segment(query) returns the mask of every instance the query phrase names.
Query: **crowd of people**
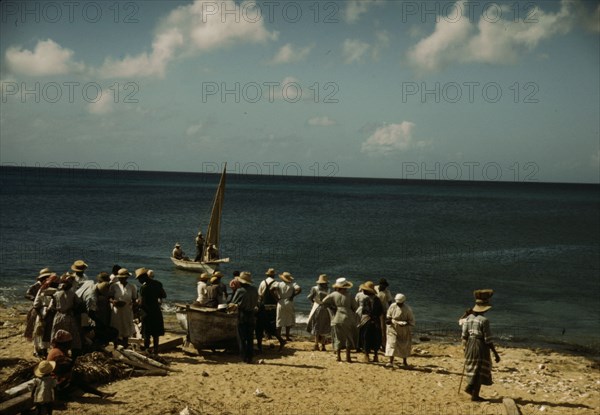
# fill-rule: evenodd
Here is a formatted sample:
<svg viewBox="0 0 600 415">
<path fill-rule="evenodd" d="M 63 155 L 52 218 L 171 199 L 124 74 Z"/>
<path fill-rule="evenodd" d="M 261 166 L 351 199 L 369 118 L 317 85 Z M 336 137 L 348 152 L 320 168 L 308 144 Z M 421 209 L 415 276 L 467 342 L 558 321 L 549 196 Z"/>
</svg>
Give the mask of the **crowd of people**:
<svg viewBox="0 0 600 415">
<path fill-rule="evenodd" d="M 53 384 L 50 375 L 57 381 L 56 389 L 64 392 L 72 389 L 70 370 L 76 357 L 82 353 L 103 348 L 112 342 L 116 346 L 128 347 L 130 337 L 136 333 L 136 322 L 140 323 L 139 333 L 143 339 L 143 350 L 158 354 L 159 338 L 165 333 L 161 305 L 166 296 L 162 284 L 155 279 L 152 269 L 138 268 L 133 274 L 140 287 L 129 282 L 132 273 L 118 265 L 113 266 L 112 273 L 100 272 L 94 281 L 84 274 L 88 266 L 83 260 L 76 260 L 69 271 L 59 276 L 48 268 L 41 269 L 36 280 L 25 295 L 33 303 L 28 315 L 25 336 L 33 344 L 35 356 L 43 359 L 37 367 L 35 387 L 41 410 L 46 408 L 47 389 Z M 351 351 L 362 353 L 364 362 L 378 362 L 381 351 L 389 360 L 385 366 L 394 369 L 394 358 L 402 358 L 403 365 L 407 367 L 412 345 L 412 333 L 415 326 L 415 317 L 403 294 L 392 295 L 387 280 L 382 278 L 376 286 L 371 280 L 360 284 L 355 295 L 350 292 L 354 284 L 340 276 L 330 287 L 327 274 L 321 274 L 306 296 L 312 305 L 306 329 L 314 339 L 314 351 L 326 351 L 326 345 L 331 342 L 338 361 L 342 361 L 342 350 L 347 362 L 352 362 Z M 237 335 L 242 361 L 253 363 L 255 339 L 257 351 L 261 354 L 264 337 L 277 339 L 280 351 L 292 339 L 290 332 L 296 321 L 294 299 L 303 291 L 290 272 L 277 273 L 270 267 L 256 288 L 250 273 L 235 271 L 229 284 L 223 283 L 223 272 L 203 273 L 198 276 L 196 305 L 226 312 L 237 311 Z M 478 401 L 481 386 L 491 384 L 491 351 L 498 363 L 500 359 L 494 347 L 489 322 L 483 314 L 491 308 L 492 290 L 475 290 L 476 306 L 466 311 L 460 321 L 465 349 L 466 392 Z M 103 397 L 110 396 L 82 382 L 76 382 L 78 389 Z"/>
<path fill-rule="evenodd" d="M 68 395 L 77 388 L 104 398 L 113 396 L 99 391 L 81 380 L 73 381 L 71 372 L 76 358 L 83 353 L 101 349 L 111 343 L 115 346 L 128 347 L 128 340 L 136 331 L 136 321 L 141 327 L 140 331 L 144 342 L 142 349 L 147 349 L 152 353 L 158 353 L 159 337 L 164 335 L 164 323 L 160 304 L 166 295 L 161 283 L 154 279 L 154 272 L 145 268 L 135 269 L 135 279 L 140 285 L 139 289 L 128 281 L 132 274 L 126 269 L 118 265 L 113 265 L 112 274 L 100 272 L 93 281 L 85 274 L 88 266 L 83 260 L 75 260 L 69 271 L 59 275 L 48 268 L 41 269 L 35 283 L 26 291 L 26 298 L 33 302 L 28 314 L 24 336 L 33 344 L 33 355 L 41 359 L 36 369 L 36 380 L 34 384 L 34 400 L 40 412 L 52 413 L 51 403 L 54 399 L 54 389 L 62 395 Z M 150 350 L 150 339 L 153 343 Z"/>
<path fill-rule="evenodd" d="M 353 283 L 343 278 L 337 278 L 330 289 L 327 274 L 321 274 L 307 296 L 312 304 L 306 329 L 314 338 L 314 351 L 324 351 L 330 337 L 338 361 L 342 361 L 341 351 L 345 350 L 345 361 L 352 362 L 351 352 L 355 350 L 363 355 L 363 362 L 379 362 L 379 351 L 390 359 L 385 366 L 394 369 L 395 357 L 402 358 L 403 366 L 407 367 L 412 348 L 412 336 L 415 320 L 412 309 L 406 302 L 406 296 L 399 292 L 393 297 L 386 279 L 382 278 L 376 286 L 371 280 L 359 285 L 357 295 L 350 294 Z M 227 287 L 222 281 L 223 275 L 219 270 L 211 275 L 204 273 L 198 277 L 196 305 L 224 310 L 238 309 L 238 338 L 241 357 L 244 362 L 252 364 L 254 336 L 258 351 L 262 353 L 262 342 L 265 334 L 278 340 L 280 351 L 290 339 L 290 330 L 295 324 L 294 298 L 303 291 L 290 272 L 279 273 L 279 280 L 275 279 L 276 271 L 270 267 L 258 287 L 254 287 L 251 273 L 234 271 L 234 277 L 229 285 L 231 292 L 228 296 Z M 496 362 L 501 361 L 491 337 L 489 320 L 483 315 L 492 307 L 489 302 L 494 290 L 475 290 L 476 305 L 466 311 L 459 321 L 465 349 L 465 372 L 467 385 L 465 389 L 474 401 L 480 400 L 479 393 L 481 385 L 492 385 L 490 352 L 494 353 Z M 281 335 L 285 328 L 285 340 Z"/>
<path fill-rule="evenodd" d="M 415 325 L 414 315 L 403 294 L 392 297 L 386 279 L 381 279 L 377 287 L 371 280 L 360 285 L 358 292 L 354 297 L 349 291 L 353 284 L 343 278 L 338 278 L 330 289 L 327 274 L 321 274 L 307 296 L 312 304 L 306 329 L 314 338 L 314 351 L 325 351 L 330 337 L 338 359 L 341 360 L 341 351 L 346 350 L 346 360 L 350 362 L 352 349 L 363 353 L 365 362 L 373 361 L 378 363 L 381 350 L 390 359 L 387 366 L 393 367 L 394 357 L 402 357 L 404 365 L 408 365 L 407 359 L 411 351 L 412 329 Z M 256 289 L 253 284 L 250 272 L 234 272 L 234 277 L 229 285 L 230 294 L 222 280 L 224 276 L 219 270 L 210 275 L 204 272 L 198 276 L 196 306 L 212 308 L 225 311 L 237 308 L 239 313 L 238 336 L 242 360 L 251 364 L 253 356 L 253 343 L 255 338 L 258 352 L 262 352 L 262 346 L 264 335 L 278 339 L 280 351 L 291 338 L 290 332 L 296 321 L 294 298 L 303 291 L 290 272 L 283 272 L 277 277 L 274 268 L 269 268 Z"/>
</svg>

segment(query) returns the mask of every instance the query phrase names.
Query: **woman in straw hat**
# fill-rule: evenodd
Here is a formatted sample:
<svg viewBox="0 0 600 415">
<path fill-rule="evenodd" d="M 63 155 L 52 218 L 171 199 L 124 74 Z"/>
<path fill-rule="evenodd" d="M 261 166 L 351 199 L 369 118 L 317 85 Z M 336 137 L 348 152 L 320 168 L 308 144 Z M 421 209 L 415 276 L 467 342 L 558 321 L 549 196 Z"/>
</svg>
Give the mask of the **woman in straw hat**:
<svg viewBox="0 0 600 415">
<path fill-rule="evenodd" d="M 53 295 L 49 308 L 55 310 L 55 314 L 52 327 L 51 338 L 53 338 L 58 330 L 64 330 L 70 333 L 73 338 L 71 346 L 76 355 L 82 348 L 78 321 L 75 319 L 75 311 L 80 307 L 81 301 L 72 289 L 72 285 L 74 280 L 74 276 L 67 274 L 63 274 L 60 279 L 58 290 Z"/>
<path fill-rule="evenodd" d="M 482 385 L 492 385 L 492 376 L 491 371 L 492 365 L 490 351 L 494 353 L 496 364 L 501 360 L 493 344 L 493 339 L 491 333 L 489 320 L 483 315 L 492 307 L 489 302 L 493 294 L 493 290 L 489 289 L 483 290 L 475 290 L 474 294 L 476 301 L 471 314 L 467 316 L 462 326 L 462 338 L 465 344 L 465 372 L 467 385 L 465 391 L 471 395 L 471 400 L 476 401 L 483 400 L 479 396 L 479 392 Z"/>
<path fill-rule="evenodd" d="M 34 301 L 41 287 L 44 282 L 51 274 L 50 268 L 43 268 L 39 273 L 34 284 L 29 287 L 24 297 L 29 300 Z M 26 326 L 24 336 L 28 341 L 33 341 L 34 328 L 37 316 L 36 310 L 32 306 L 28 312 L 26 320 Z"/>
<path fill-rule="evenodd" d="M 358 334 L 357 331 L 357 320 L 355 312 L 357 308 L 357 303 L 351 296 L 348 290 L 354 285 L 344 278 L 338 278 L 333 286 L 335 291 L 323 299 L 323 304 L 327 307 L 335 310 L 335 314 L 331 321 L 331 331 L 333 339 L 333 345 L 337 355 L 337 361 L 341 361 L 341 350 L 346 349 L 346 361 L 351 363 L 351 349 L 356 348 Z"/>
<path fill-rule="evenodd" d="M 292 275 L 288 272 L 284 272 L 279 275 L 281 281 L 273 283 L 270 289 L 272 294 L 277 300 L 277 315 L 276 320 L 277 336 L 281 338 L 281 331 L 284 326 L 286 330 L 286 341 L 291 341 L 290 332 L 291 327 L 295 325 L 295 312 L 293 298 L 301 292 L 301 287 L 295 283 Z"/>
<path fill-rule="evenodd" d="M 376 295 L 374 283 L 369 280 L 359 287 L 365 296 L 362 303 L 359 325 L 359 344 L 364 353 L 364 358 L 365 362 L 369 362 L 369 353 L 373 350 L 373 361 L 378 363 L 378 352 L 381 346 L 382 339 L 381 330 L 381 317 L 383 313 L 383 309 L 380 300 Z"/>
<path fill-rule="evenodd" d="M 122 268 L 118 271 L 117 278 L 117 283 L 110 284 L 109 293 L 109 301 L 112 307 L 111 320 L 111 326 L 118 330 L 118 335 L 119 341 L 126 349 L 128 346 L 128 338 L 135 333 L 134 318 L 133 308 L 138 298 L 136 287 L 132 284 L 128 284 L 128 277 L 131 275 L 126 268 Z"/>
<path fill-rule="evenodd" d="M 33 302 L 33 308 L 36 314 L 36 318 L 33 339 L 33 343 L 35 351 L 35 355 L 39 357 L 45 358 L 50 344 L 52 330 L 55 311 L 50 308 L 52 300 L 52 295 L 55 293 L 58 286 L 58 278 L 56 274 L 52 273 L 49 277 L 45 279 Z"/>
<path fill-rule="evenodd" d="M 314 350 L 319 350 L 319 344 L 321 344 L 321 350 L 325 352 L 326 337 L 331 333 L 331 318 L 329 310 L 324 306 L 322 304 L 323 299 L 330 293 L 330 291 L 326 274 L 321 274 L 316 282 L 317 285 L 312 287 L 310 292 L 307 297 L 312 303 L 312 308 L 308 318 L 307 329 L 308 332 L 315 336 L 315 341 Z"/>
<path fill-rule="evenodd" d="M 387 330 L 386 335 L 386 350 L 385 355 L 389 357 L 391 361 L 385 366 L 393 368 L 394 361 L 394 357 L 402 357 L 404 366 L 408 366 L 407 358 L 410 356 L 412 345 L 412 329 L 415 325 L 415 319 L 411 308 L 406 303 L 406 295 L 398 293 L 394 298 L 395 302 L 388 309 L 386 319 Z"/>
</svg>

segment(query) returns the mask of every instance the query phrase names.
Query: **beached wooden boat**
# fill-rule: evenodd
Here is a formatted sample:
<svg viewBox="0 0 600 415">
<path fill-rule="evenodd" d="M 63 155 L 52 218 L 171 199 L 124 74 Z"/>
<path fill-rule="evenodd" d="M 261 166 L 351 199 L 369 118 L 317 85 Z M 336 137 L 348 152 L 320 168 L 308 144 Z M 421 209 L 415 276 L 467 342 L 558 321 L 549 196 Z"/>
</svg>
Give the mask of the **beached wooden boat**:
<svg viewBox="0 0 600 415">
<path fill-rule="evenodd" d="M 199 351 L 203 349 L 222 349 L 237 350 L 237 312 L 228 312 L 218 311 L 214 309 L 184 304 L 176 304 L 177 308 L 177 318 L 181 325 L 187 332 L 187 340 Z"/>
<path fill-rule="evenodd" d="M 224 199 L 226 168 L 225 164 L 215 195 L 213 202 L 210 219 L 202 252 L 202 261 L 195 261 L 183 259 L 177 259 L 172 256 L 170 258 L 176 268 L 187 271 L 198 272 L 206 272 L 210 274 L 217 270 L 220 264 L 229 262 L 229 258 L 220 258 L 220 233 L 221 219 Z M 209 249 L 214 246 L 217 249 Z"/>
</svg>

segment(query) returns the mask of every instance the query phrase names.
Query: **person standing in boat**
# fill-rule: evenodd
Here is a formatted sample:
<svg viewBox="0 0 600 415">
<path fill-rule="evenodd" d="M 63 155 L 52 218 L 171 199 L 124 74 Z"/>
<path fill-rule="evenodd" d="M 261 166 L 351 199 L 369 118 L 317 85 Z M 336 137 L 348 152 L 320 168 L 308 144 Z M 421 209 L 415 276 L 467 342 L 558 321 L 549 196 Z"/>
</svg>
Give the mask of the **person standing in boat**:
<svg viewBox="0 0 600 415">
<path fill-rule="evenodd" d="M 252 363 L 253 353 L 253 339 L 255 327 L 255 319 L 258 303 L 258 291 L 252 284 L 251 274 L 248 272 L 243 272 L 236 278 L 240 283 L 240 287 L 236 290 L 231 303 L 234 304 L 238 311 L 238 338 L 240 353 L 242 358 L 245 363 Z"/>
<path fill-rule="evenodd" d="M 204 249 L 204 239 L 201 231 L 199 231 L 196 238 L 195 239 L 196 253 L 195 262 L 201 262 Z"/>
<path fill-rule="evenodd" d="M 118 282 L 111 285 L 109 291 L 109 300 L 112 306 L 111 322 L 111 326 L 118 330 L 119 343 L 126 348 L 128 347 L 128 338 L 135 333 L 133 308 L 138 297 L 136 287 L 128 283 L 127 279 L 131 275 L 126 268 L 121 268 L 117 276 Z"/>
<path fill-rule="evenodd" d="M 494 292 L 490 289 L 475 290 L 474 295 L 476 303 L 472 310 L 472 314 L 468 315 L 462 325 L 462 337 L 465 348 L 465 373 L 467 386 L 464 391 L 470 394 L 472 401 L 481 401 L 479 394 L 482 385 L 492 385 L 492 365 L 490 351 L 494 353 L 496 363 L 500 362 L 500 357 L 494 346 L 489 321 L 484 315 L 487 311 L 491 309 L 490 300 Z"/>
<path fill-rule="evenodd" d="M 324 306 L 322 305 L 322 301 L 330 292 L 328 285 L 327 274 L 321 274 L 316 282 L 317 285 L 312 287 L 310 292 L 307 297 L 312 303 L 312 308 L 308 318 L 307 331 L 315 337 L 314 351 L 319 351 L 319 344 L 321 344 L 321 351 L 325 351 L 326 337 L 331 331 L 331 318 L 329 310 Z"/>
<path fill-rule="evenodd" d="M 286 341 L 291 341 L 290 333 L 291 327 L 295 325 L 295 311 L 293 298 L 301 292 L 301 287 L 297 284 L 293 282 L 294 278 L 289 272 L 284 272 L 278 276 L 282 280 L 272 284 L 271 288 L 271 292 L 277 300 L 277 315 L 276 320 L 277 334 L 281 337 L 282 328 L 285 327 L 286 333 Z"/>
<path fill-rule="evenodd" d="M 260 284 L 258 289 L 259 299 L 259 310 L 257 314 L 257 323 L 256 328 L 257 346 L 258 350 L 262 353 L 262 340 L 266 331 L 268 338 L 272 337 L 276 337 L 280 344 L 280 351 L 286 343 L 277 331 L 276 325 L 277 313 L 277 300 L 271 291 L 271 287 L 277 281 L 273 278 L 276 274 L 274 268 L 270 268 L 265 272 L 266 277 Z"/>
<path fill-rule="evenodd" d="M 144 348 L 149 350 L 150 342 L 150 338 L 152 338 L 153 346 L 153 353 L 158 355 L 159 337 L 165 335 L 164 325 L 164 321 L 161 308 L 161 303 L 162 299 L 166 298 L 166 294 L 161 283 L 159 281 L 152 279 L 147 275 L 148 271 L 146 268 L 140 268 L 135 271 L 136 278 L 142 285 L 139 291 L 139 302 L 141 310 L 142 334 L 144 341 Z"/>
</svg>

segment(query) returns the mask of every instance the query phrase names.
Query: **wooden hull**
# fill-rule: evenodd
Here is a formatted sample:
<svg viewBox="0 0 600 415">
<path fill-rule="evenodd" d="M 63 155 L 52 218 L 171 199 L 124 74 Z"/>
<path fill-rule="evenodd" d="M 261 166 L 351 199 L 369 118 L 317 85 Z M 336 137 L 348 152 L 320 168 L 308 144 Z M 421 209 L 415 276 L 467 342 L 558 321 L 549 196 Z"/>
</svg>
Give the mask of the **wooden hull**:
<svg viewBox="0 0 600 415">
<path fill-rule="evenodd" d="M 197 350 L 208 349 L 218 349 L 222 348 L 234 350 L 237 348 L 237 326 L 238 316 L 236 311 L 232 313 L 219 311 L 210 308 L 198 307 L 191 305 L 183 305 L 177 304 L 178 307 L 177 312 L 180 323 L 187 331 L 189 340 Z"/>
<path fill-rule="evenodd" d="M 206 272 L 211 274 L 218 269 L 220 263 L 229 262 L 229 258 L 208 263 L 182 260 L 179 260 L 173 257 L 170 257 L 171 260 L 178 269 L 194 272 Z"/>
</svg>

